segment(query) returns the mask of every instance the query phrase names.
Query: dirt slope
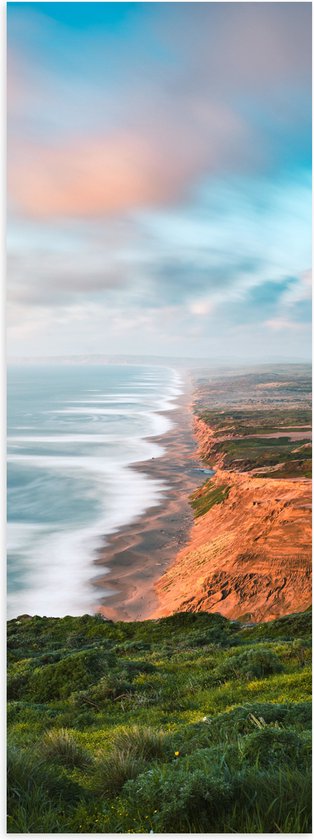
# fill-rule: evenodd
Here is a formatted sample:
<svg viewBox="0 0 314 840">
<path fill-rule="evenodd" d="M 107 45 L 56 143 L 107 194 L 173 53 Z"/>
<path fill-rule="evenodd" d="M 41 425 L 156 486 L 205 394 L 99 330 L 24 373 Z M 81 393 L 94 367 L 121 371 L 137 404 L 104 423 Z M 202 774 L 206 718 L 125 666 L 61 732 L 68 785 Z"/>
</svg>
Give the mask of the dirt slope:
<svg viewBox="0 0 314 840">
<path fill-rule="evenodd" d="M 284 614 L 306 609 L 311 603 L 311 485 L 309 478 L 277 479 L 259 478 L 247 473 L 228 472 L 218 467 L 213 482 L 218 486 L 222 484 L 230 486 L 229 496 L 221 504 L 216 504 L 193 524 L 189 543 L 177 556 L 173 564 L 156 584 L 159 605 L 153 617 L 168 615 L 179 610 L 206 611 L 219 612 L 230 618 L 243 618 L 254 621 L 270 620 Z M 208 454 L 214 434 L 200 419 L 195 426 L 202 456 Z"/>
</svg>

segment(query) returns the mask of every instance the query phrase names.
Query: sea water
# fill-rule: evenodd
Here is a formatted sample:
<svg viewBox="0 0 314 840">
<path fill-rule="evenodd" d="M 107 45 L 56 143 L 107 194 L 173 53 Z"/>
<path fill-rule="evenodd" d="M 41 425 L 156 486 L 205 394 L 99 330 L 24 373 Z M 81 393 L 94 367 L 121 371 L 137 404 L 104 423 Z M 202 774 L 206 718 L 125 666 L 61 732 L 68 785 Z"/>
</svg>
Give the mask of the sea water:
<svg viewBox="0 0 314 840">
<path fill-rule="evenodd" d="M 106 537 L 134 520 L 163 498 L 167 489 L 164 483 L 132 468 L 136 462 L 160 457 L 165 449 L 152 438 L 166 433 L 172 425 L 168 411 L 175 407 L 177 397 L 181 390 L 180 376 L 171 368 L 159 366 L 127 366 L 107 365 L 89 366 L 83 365 L 25 365 L 9 368 L 8 376 L 8 617 L 14 617 L 23 613 L 56 616 L 92 612 L 96 600 L 92 579 L 98 572 L 93 562 L 99 549 L 106 544 Z"/>
</svg>

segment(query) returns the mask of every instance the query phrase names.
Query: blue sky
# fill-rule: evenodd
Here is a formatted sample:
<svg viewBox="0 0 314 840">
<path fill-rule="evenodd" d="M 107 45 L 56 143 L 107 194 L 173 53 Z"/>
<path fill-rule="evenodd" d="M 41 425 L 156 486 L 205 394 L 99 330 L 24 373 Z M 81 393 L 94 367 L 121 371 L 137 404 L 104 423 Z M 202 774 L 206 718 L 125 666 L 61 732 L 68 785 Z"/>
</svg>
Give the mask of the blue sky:
<svg viewBox="0 0 314 840">
<path fill-rule="evenodd" d="M 251 361 L 310 358 L 311 173 L 311 4 L 300 3 L 8 3 L 9 353 L 14 356 L 102 353 L 141 353 Z"/>
</svg>

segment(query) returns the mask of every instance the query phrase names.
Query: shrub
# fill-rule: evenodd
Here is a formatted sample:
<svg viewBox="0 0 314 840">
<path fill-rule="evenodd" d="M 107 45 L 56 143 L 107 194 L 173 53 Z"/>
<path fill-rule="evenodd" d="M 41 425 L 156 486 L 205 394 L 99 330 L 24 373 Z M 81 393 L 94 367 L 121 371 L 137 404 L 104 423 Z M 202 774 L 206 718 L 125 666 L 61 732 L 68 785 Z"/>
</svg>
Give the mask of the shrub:
<svg viewBox="0 0 314 840">
<path fill-rule="evenodd" d="M 104 666 L 100 655 L 94 651 L 81 651 L 66 656 L 58 662 L 53 664 L 44 665 L 34 670 L 28 684 L 28 691 L 31 695 L 33 700 L 42 702 L 54 699 L 62 699 L 66 698 L 76 689 L 86 687 L 98 677 L 101 675 L 101 671 Z"/>
<path fill-rule="evenodd" d="M 307 661 L 311 661 L 311 644 L 305 640 L 301 639 L 296 639 L 292 642 L 290 656 L 296 658 L 300 666 L 300 667 L 304 667 Z"/>
<path fill-rule="evenodd" d="M 143 660 L 130 660 L 123 663 L 128 672 L 133 673 L 139 674 L 152 673 L 156 672 L 156 666 L 150 662 Z"/>
<path fill-rule="evenodd" d="M 116 810 L 107 811 L 107 820 L 113 832 L 131 831 L 138 833 L 207 833 L 211 832 L 228 833 L 249 831 L 253 833 L 280 832 L 289 824 L 291 830 L 309 831 L 311 818 L 310 798 L 311 790 L 309 771 L 274 765 L 270 768 L 261 768 L 238 764 L 228 767 L 228 756 L 217 749 L 200 751 L 190 758 L 167 765 L 152 767 L 124 785 Z"/>
<path fill-rule="evenodd" d="M 127 673 L 123 672 L 117 674 L 113 672 L 107 674 L 99 680 L 96 684 L 89 686 L 86 690 L 77 692 L 73 694 L 73 700 L 76 705 L 92 707 L 99 711 L 107 701 L 119 699 L 118 698 L 133 691 L 133 687 Z"/>
<path fill-rule="evenodd" d="M 130 654 L 134 652 L 143 651 L 148 651 L 151 649 L 151 645 L 149 642 L 145 642 L 133 640 L 134 641 L 126 641 L 122 643 L 116 645 L 115 652 Z"/>
<path fill-rule="evenodd" d="M 217 669 L 216 674 L 220 680 L 225 681 L 242 678 L 250 679 L 266 677 L 283 671 L 283 666 L 278 656 L 271 649 L 262 647 L 256 647 L 231 656 Z"/>
<path fill-rule="evenodd" d="M 194 725 L 195 737 L 198 742 L 205 737 L 213 743 L 235 740 L 239 736 L 251 733 L 253 728 L 252 716 L 258 719 L 262 718 L 267 724 L 284 726 L 302 729 L 307 727 L 311 729 L 312 717 L 311 702 L 285 704 L 273 703 L 258 703 L 246 704 L 228 712 L 224 712 L 212 718 L 205 718 L 204 723 Z"/>
<path fill-rule="evenodd" d="M 31 672 L 30 667 L 31 663 L 31 659 L 24 660 L 22 659 L 9 670 L 7 682 L 7 698 L 9 701 L 23 699 L 26 690 L 28 685 Z"/>
<path fill-rule="evenodd" d="M 300 769 L 308 766 L 310 769 L 311 753 L 311 742 L 309 737 L 303 736 L 297 733 L 292 729 L 283 729 L 275 728 L 271 725 L 267 725 L 262 728 L 255 731 L 246 737 L 243 747 L 243 758 L 251 764 L 257 765 L 262 768 L 269 768 L 281 765 L 289 768 L 289 765 L 296 766 Z"/>
<path fill-rule="evenodd" d="M 89 753 L 80 746 L 66 729 L 61 728 L 59 729 L 53 729 L 45 733 L 42 743 L 42 752 L 46 758 L 61 764 L 71 769 L 76 767 L 83 768 L 87 766 L 91 763 L 91 759 Z"/>
<path fill-rule="evenodd" d="M 67 833 L 74 834 L 83 834 L 88 835 L 92 833 L 101 833 L 105 832 L 103 810 L 103 800 L 98 797 L 96 801 L 80 802 L 75 809 L 72 814 L 67 815 Z"/>
<path fill-rule="evenodd" d="M 200 825 L 202 830 L 211 830 L 213 825 L 227 804 L 231 791 L 229 782 L 221 777 L 214 777 L 209 768 L 207 772 L 199 769 L 187 771 L 177 765 L 164 766 L 160 767 L 154 767 L 139 775 L 137 779 L 126 784 L 124 790 L 124 794 L 127 813 L 134 815 L 133 819 L 137 820 L 136 831 L 152 830 L 156 832 L 189 832 Z"/>
<path fill-rule="evenodd" d="M 256 624 L 254 627 L 246 628 L 241 632 L 241 637 L 253 640 L 261 638 L 269 640 L 275 639 L 292 640 L 300 637 L 305 638 L 310 638 L 312 630 L 312 614 L 311 609 L 301 613 L 286 615 L 265 624 Z"/>
</svg>

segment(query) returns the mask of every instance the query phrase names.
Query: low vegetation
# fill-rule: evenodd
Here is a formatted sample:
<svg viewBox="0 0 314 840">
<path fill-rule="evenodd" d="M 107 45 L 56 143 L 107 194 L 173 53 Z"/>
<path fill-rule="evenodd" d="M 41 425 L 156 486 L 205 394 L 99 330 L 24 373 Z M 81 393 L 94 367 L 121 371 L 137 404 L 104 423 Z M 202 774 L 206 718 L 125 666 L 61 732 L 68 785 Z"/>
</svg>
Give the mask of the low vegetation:
<svg viewBox="0 0 314 840">
<path fill-rule="evenodd" d="M 195 519 L 203 515 L 209 511 L 214 505 L 222 503 L 229 496 L 230 487 L 226 485 L 213 486 L 210 478 L 204 485 L 192 494 L 191 499 L 191 505 L 194 511 Z"/>
<path fill-rule="evenodd" d="M 305 438 L 311 427 L 311 408 L 290 409 L 287 405 L 280 409 L 273 407 L 264 408 L 248 407 L 241 409 L 231 407 L 212 410 L 206 409 L 203 405 L 204 399 L 201 405 L 196 402 L 197 413 L 203 420 L 220 434 L 236 434 L 242 437 L 253 435 L 275 434 L 280 433 L 283 437 L 293 430 L 304 432 Z"/>
<path fill-rule="evenodd" d="M 278 365 L 278 370 L 235 375 L 198 381 L 195 414 L 215 432 L 215 437 L 210 443 L 209 458 L 204 461 L 213 467 L 218 462 L 224 469 L 245 472 L 253 470 L 261 477 L 288 478 L 311 478 L 312 460 L 311 431 L 311 372 L 309 367 L 288 369 Z"/>
<path fill-rule="evenodd" d="M 255 437 L 237 438 L 222 440 L 217 440 L 212 447 L 212 454 L 214 461 L 217 456 L 223 456 L 223 467 L 229 470 L 235 467 L 239 470 L 244 471 L 267 467 L 275 468 L 280 464 L 280 469 L 294 476 L 297 469 L 299 475 L 305 474 L 310 468 L 312 456 L 312 449 L 310 443 L 305 447 L 308 442 L 306 438 L 297 441 L 291 440 L 286 436 L 280 436 L 272 438 Z M 271 473 L 267 472 L 268 478 Z"/>
<path fill-rule="evenodd" d="M 166 833 L 311 832 L 311 792 L 310 613 L 296 614 L 265 624 L 249 626 L 209 613 L 179 613 L 168 618 L 147 622 L 113 623 L 92 616 L 56 618 L 25 617 L 8 622 L 9 694 L 8 711 L 8 833 Z"/>
</svg>

